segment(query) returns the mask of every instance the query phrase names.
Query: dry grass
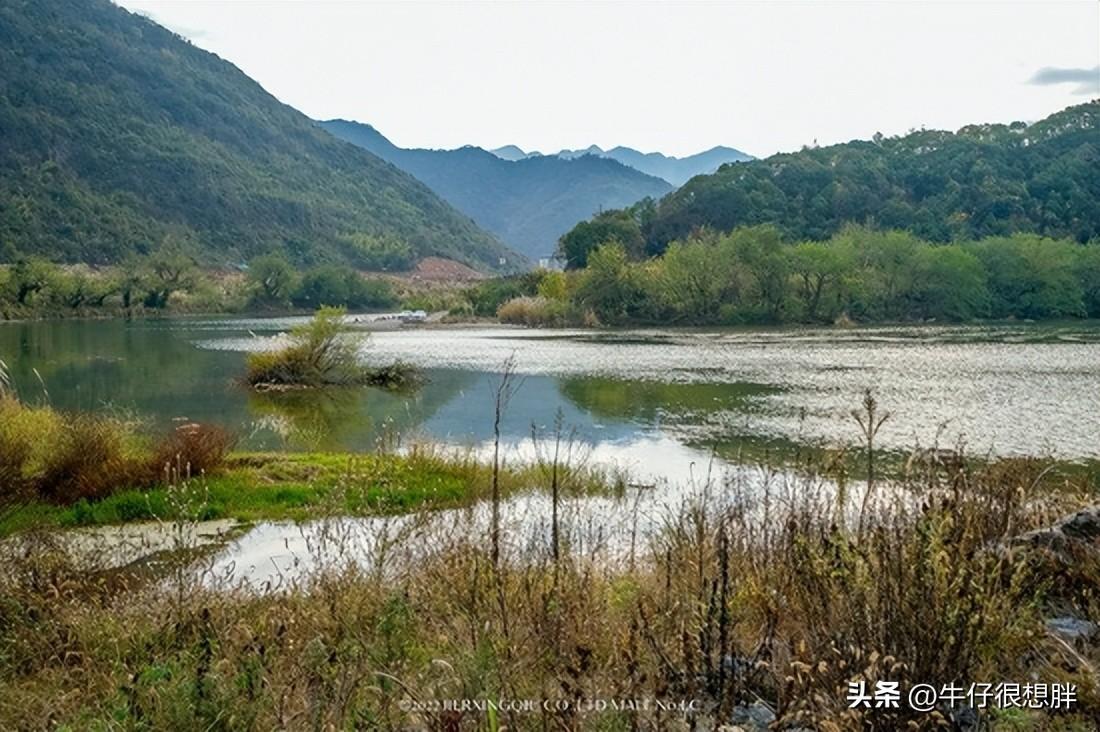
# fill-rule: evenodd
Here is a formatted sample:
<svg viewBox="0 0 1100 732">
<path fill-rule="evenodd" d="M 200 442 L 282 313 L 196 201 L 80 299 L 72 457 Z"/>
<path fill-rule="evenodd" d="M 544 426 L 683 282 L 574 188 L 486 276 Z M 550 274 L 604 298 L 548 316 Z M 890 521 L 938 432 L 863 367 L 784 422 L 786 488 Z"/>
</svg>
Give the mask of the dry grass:
<svg viewBox="0 0 1100 732">
<path fill-rule="evenodd" d="M 740 705 L 762 701 L 777 713 L 777 728 L 793 725 L 822 730 L 950 729 L 944 713 L 847 709 L 845 687 L 853 679 L 937 682 L 1072 680 L 1082 687 L 1075 715 L 1025 715 L 1026 729 L 1089 729 L 1100 708 L 1095 681 L 1096 648 L 1068 649 L 1046 635 L 1040 617 L 1053 606 L 1095 614 L 1096 557 L 1080 557 L 1069 570 L 1040 555 L 996 551 L 1004 536 L 1042 525 L 1080 500 L 1071 491 L 1039 494 L 1035 469 L 1027 463 L 980 470 L 918 462 L 912 473 L 881 482 L 864 512 L 860 485 L 850 485 L 839 500 L 827 482 L 780 477 L 749 485 L 733 477 L 697 485 L 682 505 L 667 511 L 661 529 L 627 548 L 579 551 L 566 540 L 555 562 L 544 537 L 504 536 L 508 550 L 494 569 L 487 534 L 462 532 L 414 542 L 413 562 L 394 552 L 382 564 L 341 562 L 353 540 L 335 528 L 317 550 L 322 569 L 274 594 L 202 585 L 197 575 L 177 575 L 166 585 L 129 585 L 113 575 L 72 566 L 44 548 L 5 566 L 0 583 L 0 728 L 248 729 L 714 729 Z M 585 711 L 574 706 L 525 712 L 407 711 L 415 700 L 502 699 L 568 700 L 606 698 L 697 700 L 695 715 L 655 711 Z"/>
<path fill-rule="evenodd" d="M 155 441 L 141 435 L 138 426 L 120 419 L 95 415 L 62 413 L 47 406 L 28 406 L 9 394 L 0 396 L 0 505 L 6 506 L 36 500 L 65 505 L 85 500 L 95 501 L 127 488 L 147 487 L 163 481 L 167 471 L 182 476 L 217 473 L 223 466 L 236 438 L 220 427 L 189 423 Z"/>
<path fill-rule="evenodd" d="M 498 320 L 503 323 L 522 325 L 533 327 L 550 327 L 563 325 L 567 318 L 567 309 L 564 302 L 553 300 L 539 296 L 514 298 L 502 304 L 497 311 Z"/>
<path fill-rule="evenodd" d="M 223 468 L 230 453 L 237 442 L 236 435 L 217 425 L 190 423 L 178 427 L 157 445 L 148 463 L 153 472 L 150 478 L 154 482 L 167 474 L 188 475 L 213 474 Z"/>
</svg>

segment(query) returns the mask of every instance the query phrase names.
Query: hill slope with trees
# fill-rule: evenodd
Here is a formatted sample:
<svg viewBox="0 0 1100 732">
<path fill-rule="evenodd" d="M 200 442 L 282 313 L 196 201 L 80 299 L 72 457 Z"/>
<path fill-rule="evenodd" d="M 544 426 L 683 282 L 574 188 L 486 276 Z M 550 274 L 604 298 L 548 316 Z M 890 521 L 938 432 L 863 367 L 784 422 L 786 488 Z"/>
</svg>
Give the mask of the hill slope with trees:
<svg viewBox="0 0 1100 732">
<path fill-rule="evenodd" d="M 941 242 L 1028 233 L 1083 242 L 1100 235 L 1100 104 L 1095 101 L 1066 109 L 1036 123 L 970 125 L 955 132 L 920 130 L 901 137 L 857 141 L 724 166 L 713 175 L 697 177 L 635 217 L 647 254 L 660 254 L 671 242 L 703 227 L 727 232 L 741 226 L 773 224 L 789 239 L 827 240 L 850 222 L 907 231 L 926 240 Z"/>
<path fill-rule="evenodd" d="M 500 258 L 517 259 L 507 248 L 403 171 L 318 129 L 311 120 L 277 100 L 234 66 L 147 19 L 102 0 L 12 0 L 0 6 L 0 262 L 32 254 L 63 262 L 110 263 L 170 246 L 192 252 L 201 263 L 236 263 L 266 252 L 281 252 L 298 263 L 341 262 L 368 269 L 405 264 L 428 254 L 452 258 L 486 269 L 498 267 Z"/>
<path fill-rule="evenodd" d="M 396 146 L 370 125 L 342 120 L 320 122 L 324 129 L 377 155 L 411 174 L 514 249 L 533 259 L 551 255 L 560 236 L 576 223 L 603 209 L 628 206 L 643 198 L 661 196 L 673 189 L 666 181 L 642 173 L 608 158 L 588 155 L 569 160 L 550 155 L 510 161 L 477 147 L 465 147 L 454 150 L 405 149 Z"/>
</svg>

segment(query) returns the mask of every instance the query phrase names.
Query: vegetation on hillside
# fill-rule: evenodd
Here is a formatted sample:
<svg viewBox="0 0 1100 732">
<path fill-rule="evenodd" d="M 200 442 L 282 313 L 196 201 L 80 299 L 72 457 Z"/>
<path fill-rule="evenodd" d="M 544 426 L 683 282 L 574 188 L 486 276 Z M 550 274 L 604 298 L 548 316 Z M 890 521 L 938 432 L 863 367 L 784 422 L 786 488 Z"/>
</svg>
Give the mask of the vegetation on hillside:
<svg viewBox="0 0 1100 732">
<path fill-rule="evenodd" d="M 312 121 L 274 98 L 232 65 L 141 16 L 127 12 L 107 0 L 18 0 L 0 5 L 0 128 L 0 264 L 31 254 L 60 262 L 110 263 L 168 248 L 186 248 L 206 266 L 238 263 L 268 252 L 281 252 L 297 264 L 346 263 L 363 270 L 406 267 L 411 256 L 438 255 L 495 270 L 502 256 L 513 266 L 517 257 L 411 176 L 317 128 Z"/>
<path fill-rule="evenodd" d="M 571 159 L 543 156 L 516 161 L 505 160 L 480 148 L 466 147 L 455 150 L 404 149 L 397 147 L 369 125 L 341 120 L 321 122 L 322 127 L 339 137 L 364 148 L 415 176 L 446 200 L 515 250 L 534 260 L 552 255 L 558 238 L 577 222 L 603 209 L 629 205 L 643 198 L 663 195 L 673 188 L 668 183 L 608 158 L 587 156 Z"/>
<path fill-rule="evenodd" d="M 724 234 L 705 229 L 669 245 L 659 257 L 647 258 L 639 250 L 642 239 L 621 213 L 611 213 L 580 226 L 562 240 L 567 251 L 578 242 L 599 243 L 584 251 L 584 269 L 513 279 L 512 297 L 541 296 L 547 315 L 545 324 L 588 319 L 610 324 L 649 322 L 655 323 L 716 324 L 858 321 L 862 322 L 997 319 L 1047 319 L 1100 317 L 1100 242 L 1085 244 L 1031 234 L 1016 234 L 948 243 L 929 242 L 904 231 L 882 231 L 850 224 L 825 241 L 788 240 L 772 225 L 742 228 Z M 534 322 L 529 301 L 520 322 Z M 500 315 L 508 320 L 514 308 L 501 308 Z"/>
<path fill-rule="evenodd" d="M 1100 235 L 1100 102 L 1096 101 L 1068 108 L 1030 126 L 1023 123 L 970 125 L 955 133 L 932 130 L 811 149 L 722 167 L 714 174 L 695 178 L 651 207 L 634 213 L 646 254 L 655 256 L 700 228 L 728 231 L 743 226 L 773 224 L 787 237 L 798 240 L 825 240 L 851 223 L 908 231 L 919 237 L 939 243 L 1024 233 L 1085 242 Z M 583 258 L 572 257 L 572 266 L 583 266 Z"/>
</svg>

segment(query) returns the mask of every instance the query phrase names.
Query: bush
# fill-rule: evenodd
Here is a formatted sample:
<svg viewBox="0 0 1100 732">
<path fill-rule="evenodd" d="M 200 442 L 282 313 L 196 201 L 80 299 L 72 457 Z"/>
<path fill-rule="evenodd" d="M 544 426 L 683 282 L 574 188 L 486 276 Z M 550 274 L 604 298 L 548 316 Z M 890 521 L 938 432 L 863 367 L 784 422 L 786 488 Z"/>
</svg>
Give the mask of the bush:
<svg viewBox="0 0 1100 732">
<path fill-rule="evenodd" d="M 180 427 L 151 448 L 126 424 L 117 420 L 83 414 L 63 415 L 48 407 L 28 407 L 10 395 L 0 394 L 0 509 L 12 508 L 36 498 L 65 505 L 88 501 L 98 501 L 123 489 L 149 487 L 162 482 L 170 465 L 173 477 L 217 472 L 237 440 L 229 431 L 212 425 L 190 424 Z"/>
<path fill-rule="evenodd" d="M 290 344 L 280 350 L 250 354 L 247 363 L 246 381 L 253 386 L 291 386 L 314 387 L 355 383 L 361 379 L 362 371 L 355 345 L 342 337 L 344 310 L 339 308 L 322 308 L 309 323 L 292 330 Z"/>
<path fill-rule="evenodd" d="M 7 395 L 0 388 L 0 490 L 0 497 L 11 498 L 21 495 L 26 488 L 27 480 L 27 466 L 31 457 L 31 442 L 20 432 L 16 416 L 20 404 Z"/>
<path fill-rule="evenodd" d="M 87 415 L 75 415 L 69 419 L 54 442 L 43 471 L 37 482 L 37 492 L 43 499 L 66 505 L 82 499 L 92 500 L 106 497 L 112 490 L 135 483 L 134 464 L 125 456 L 122 427 L 115 421 Z"/>
<path fill-rule="evenodd" d="M 156 448 L 150 461 L 149 466 L 153 481 L 166 475 L 189 476 L 215 473 L 223 467 L 226 458 L 237 442 L 235 434 L 219 426 L 204 424 L 190 423 L 177 428 L 164 439 Z"/>
<path fill-rule="evenodd" d="M 564 324 L 566 319 L 566 307 L 564 303 L 542 297 L 524 297 L 515 298 L 501 305 L 496 314 L 502 323 L 523 325 L 531 327 L 548 326 L 560 326 Z"/>
<path fill-rule="evenodd" d="M 372 369 L 360 364 L 357 343 L 345 339 L 343 320 L 345 310 L 337 308 L 321 308 L 310 322 L 292 331 L 290 344 L 280 350 L 250 354 L 247 363 L 246 382 L 254 388 L 315 388 L 329 386 L 370 385 L 398 387 L 408 385 L 414 378 L 412 368 L 397 364 L 385 369 Z"/>
</svg>

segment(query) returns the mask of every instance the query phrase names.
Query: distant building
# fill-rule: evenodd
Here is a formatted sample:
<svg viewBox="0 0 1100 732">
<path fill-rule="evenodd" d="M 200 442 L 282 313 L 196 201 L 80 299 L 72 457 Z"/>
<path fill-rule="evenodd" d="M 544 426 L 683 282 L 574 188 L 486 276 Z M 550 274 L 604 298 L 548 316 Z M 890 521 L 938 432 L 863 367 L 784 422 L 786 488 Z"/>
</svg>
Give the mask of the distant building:
<svg viewBox="0 0 1100 732">
<path fill-rule="evenodd" d="M 538 260 L 538 268 L 553 271 L 563 271 L 565 268 L 565 260 L 555 255 L 550 255 L 548 256 L 540 257 Z"/>
</svg>

